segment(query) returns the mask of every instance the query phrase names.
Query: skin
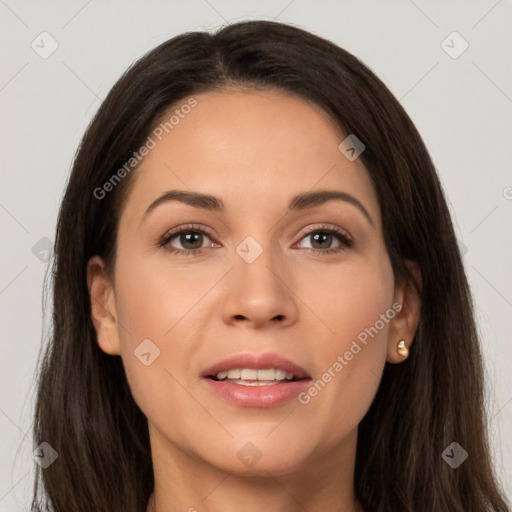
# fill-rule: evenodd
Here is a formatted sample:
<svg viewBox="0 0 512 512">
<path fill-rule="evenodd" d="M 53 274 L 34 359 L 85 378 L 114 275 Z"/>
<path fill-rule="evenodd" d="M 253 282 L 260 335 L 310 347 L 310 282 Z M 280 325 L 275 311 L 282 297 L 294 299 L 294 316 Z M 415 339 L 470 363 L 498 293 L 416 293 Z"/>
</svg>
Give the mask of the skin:
<svg viewBox="0 0 512 512">
<path fill-rule="evenodd" d="M 402 338 L 409 347 L 419 318 L 419 298 L 412 287 L 396 283 L 384 243 L 379 203 L 370 177 L 360 159 L 349 161 L 337 148 L 345 136 L 321 108 L 282 92 L 226 90 L 195 95 L 198 105 L 153 148 L 138 169 L 120 216 L 114 274 L 109 276 L 100 257 L 91 258 L 87 268 L 93 319 L 100 347 L 106 354 L 121 355 L 133 396 L 148 420 L 155 476 L 155 490 L 148 505 L 148 511 L 287 511 L 362 511 L 354 498 L 353 479 L 358 426 L 375 396 L 386 360 L 394 364 L 402 361 L 395 348 Z M 396 301 L 403 307 L 322 390 L 305 405 L 294 399 L 277 407 L 257 408 L 235 406 L 210 392 L 198 374 L 207 367 L 237 352 L 275 352 L 304 367 L 315 382 L 348 350 L 358 334 L 374 324 Z M 142 219 L 146 208 L 163 192 L 173 189 L 198 191 L 220 197 L 226 206 L 225 213 L 206 211 L 178 202 L 163 203 Z M 324 189 L 342 190 L 356 197 L 369 212 L 374 226 L 355 205 L 337 199 L 304 211 L 284 214 L 289 201 L 298 193 Z M 177 249 L 206 248 L 200 256 L 173 255 L 155 243 L 173 228 L 192 223 L 211 232 L 194 244 L 177 235 L 168 244 Z M 318 228 L 317 224 L 336 226 L 349 233 L 354 243 L 334 254 L 313 254 L 311 248 L 323 250 L 340 247 L 338 238 L 318 243 L 306 233 Z M 147 367 L 132 353 L 148 337 L 160 350 L 160 356 Z M 250 235 L 264 250 L 256 260 L 248 264 L 235 250 Z M 249 442 L 258 448 L 262 458 L 251 468 L 243 464 L 236 453 Z"/>
</svg>

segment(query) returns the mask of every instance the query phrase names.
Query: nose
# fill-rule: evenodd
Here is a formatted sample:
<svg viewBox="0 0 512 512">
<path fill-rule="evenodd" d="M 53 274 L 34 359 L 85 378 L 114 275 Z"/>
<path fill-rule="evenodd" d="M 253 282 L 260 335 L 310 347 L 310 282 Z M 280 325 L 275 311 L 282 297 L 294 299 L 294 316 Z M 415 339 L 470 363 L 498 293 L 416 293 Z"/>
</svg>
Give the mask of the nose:
<svg viewBox="0 0 512 512">
<path fill-rule="evenodd" d="M 244 324 L 248 327 L 259 328 L 269 325 L 283 327 L 289 326 L 296 321 L 298 312 L 296 295 L 293 291 L 293 276 L 288 267 L 280 261 L 280 258 L 269 249 L 265 249 L 255 260 L 250 263 L 235 253 L 234 266 L 227 279 L 222 307 L 223 320 L 230 324 Z"/>
</svg>

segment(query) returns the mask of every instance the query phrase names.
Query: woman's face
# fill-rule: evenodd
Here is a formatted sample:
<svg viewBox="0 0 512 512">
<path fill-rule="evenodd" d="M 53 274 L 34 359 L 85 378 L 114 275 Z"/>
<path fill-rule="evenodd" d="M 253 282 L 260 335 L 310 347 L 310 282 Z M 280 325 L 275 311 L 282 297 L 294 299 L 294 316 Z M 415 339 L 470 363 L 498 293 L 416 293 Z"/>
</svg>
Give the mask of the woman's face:
<svg viewBox="0 0 512 512">
<path fill-rule="evenodd" d="M 150 134 L 155 144 L 138 169 L 120 216 L 114 279 L 103 288 L 105 276 L 89 267 L 93 307 L 103 299 L 112 316 L 97 313 L 95 320 L 100 347 L 107 353 L 121 355 L 134 398 L 148 420 L 154 457 L 183 457 L 205 462 L 229 472 L 249 473 L 264 470 L 278 476 L 306 467 L 321 470 L 344 455 L 354 454 L 357 429 L 377 390 L 389 348 L 400 341 L 396 302 L 401 300 L 384 243 L 379 206 L 372 182 L 360 159 L 338 147 L 345 138 L 320 108 L 284 93 L 224 91 L 196 95 L 197 104 L 169 128 Z M 168 199 L 172 190 L 214 196 L 223 208 L 210 208 L 214 202 L 198 200 L 194 203 Z M 341 198 L 324 201 L 291 203 L 296 196 L 321 191 L 338 192 Z M 260 372 L 261 379 L 281 379 L 293 366 L 303 369 L 299 381 L 254 382 L 258 371 L 275 368 L 278 372 Z M 220 382 L 208 377 L 213 373 L 246 368 L 246 372 L 228 374 L 229 381 Z M 221 362 L 240 355 L 249 357 L 239 361 Z"/>
</svg>

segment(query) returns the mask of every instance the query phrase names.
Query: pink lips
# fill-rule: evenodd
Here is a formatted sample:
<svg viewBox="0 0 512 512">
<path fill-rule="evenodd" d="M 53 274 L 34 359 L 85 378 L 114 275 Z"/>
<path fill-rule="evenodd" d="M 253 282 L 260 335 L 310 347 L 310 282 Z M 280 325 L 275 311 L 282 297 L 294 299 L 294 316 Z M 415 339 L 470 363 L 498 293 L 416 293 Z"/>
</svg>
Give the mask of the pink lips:
<svg viewBox="0 0 512 512">
<path fill-rule="evenodd" d="M 242 353 L 223 360 L 204 370 L 201 375 L 209 390 L 220 397 L 235 405 L 246 407 L 270 407 L 282 404 L 294 398 L 310 384 L 311 378 L 304 368 L 281 356 L 270 353 L 261 354 L 247 353 Z M 254 386 L 247 386 L 230 382 L 217 381 L 212 379 L 217 373 L 238 368 L 263 369 L 271 368 L 280 369 L 294 373 L 295 381 L 281 381 L 277 384 Z"/>
</svg>

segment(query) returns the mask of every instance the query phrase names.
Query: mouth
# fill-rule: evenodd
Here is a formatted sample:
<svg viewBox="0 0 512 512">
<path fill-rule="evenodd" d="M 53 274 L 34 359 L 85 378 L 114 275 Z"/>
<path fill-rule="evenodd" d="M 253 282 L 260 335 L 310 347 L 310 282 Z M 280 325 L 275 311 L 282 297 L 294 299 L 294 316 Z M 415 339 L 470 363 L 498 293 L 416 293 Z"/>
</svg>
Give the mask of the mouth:
<svg viewBox="0 0 512 512">
<path fill-rule="evenodd" d="M 275 354 L 265 354 L 243 353 L 231 357 L 214 365 L 202 372 L 201 376 L 209 389 L 216 396 L 234 405 L 245 407 L 269 407 L 282 404 L 292 399 L 308 386 L 312 379 L 305 369 L 282 356 Z"/>
<path fill-rule="evenodd" d="M 222 371 L 214 375 L 209 375 L 206 377 L 215 381 L 248 386 L 262 386 L 277 385 L 306 379 L 304 378 L 299 378 L 293 373 L 280 368 L 252 369 L 254 368 L 235 368 Z"/>
</svg>

